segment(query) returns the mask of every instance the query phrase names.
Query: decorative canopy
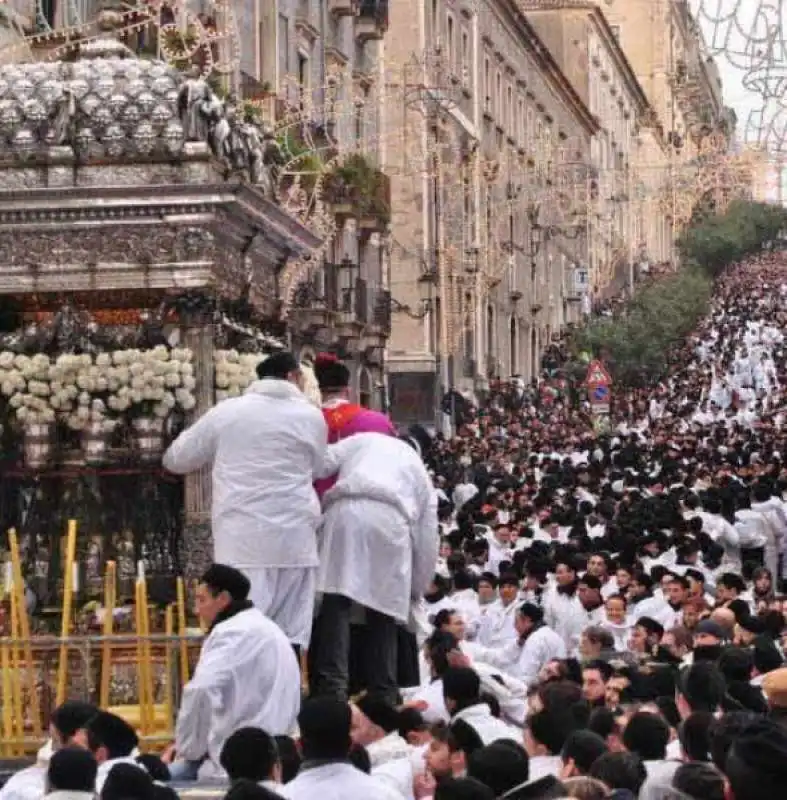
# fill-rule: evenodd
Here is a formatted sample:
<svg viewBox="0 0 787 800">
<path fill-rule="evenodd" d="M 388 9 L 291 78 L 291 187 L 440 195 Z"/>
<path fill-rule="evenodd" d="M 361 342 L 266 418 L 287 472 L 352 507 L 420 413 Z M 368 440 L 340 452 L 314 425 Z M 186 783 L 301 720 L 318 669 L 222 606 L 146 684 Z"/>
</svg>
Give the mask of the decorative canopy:
<svg viewBox="0 0 787 800">
<path fill-rule="evenodd" d="M 71 148 L 79 162 L 101 159 L 136 159 L 152 157 L 176 157 L 182 152 L 185 142 L 184 129 L 179 117 L 178 96 L 183 79 L 178 71 L 162 62 L 138 59 L 124 45 L 112 40 L 99 40 L 90 43 L 76 62 L 12 64 L 0 67 L 0 159 L 28 161 L 46 157 L 49 148 L 59 146 Z"/>
</svg>

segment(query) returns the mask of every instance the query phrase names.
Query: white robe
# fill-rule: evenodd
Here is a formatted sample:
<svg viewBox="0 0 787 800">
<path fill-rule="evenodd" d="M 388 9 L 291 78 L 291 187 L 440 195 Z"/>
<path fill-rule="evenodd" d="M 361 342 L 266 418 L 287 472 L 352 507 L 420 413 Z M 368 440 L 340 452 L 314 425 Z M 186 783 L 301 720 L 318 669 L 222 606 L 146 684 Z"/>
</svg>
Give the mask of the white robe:
<svg viewBox="0 0 787 800">
<path fill-rule="evenodd" d="M 360 433 L 329 446 L 320 477 L 338 474 L 336 484 L 323 496 L 324 518 L 319 534 L 320 562 L 318 574 L 318 592 L 345 596 L 359 604 L 407 624 L 412 606 L 421 599 L 433 577 L 439 549 L 436 497 L 428 474 L 420 458 L 409 445 L 395 438 L 377 433 Z"/>
<path fill-rule="evenodd" d="M 366 774 L 348 763 L 331 763 L 301 770 L 293 780 L 278 789 L 279 795 L 288 800 L 344 800 L 402 800 L 402 795 L 392 786 L 385 781 Z"/>
<path fill-rule="evenodd" d="M 175 734 L 178 757 L 195 762 L 207 754 L 209 758 L 200 769 L 200 777 L 222 776 L 219 761 L 221 750 L 227 738 L 241 726 L 260 727 L 271 735 L 291 735 L 295 729 L 301 698 L 300 672 L 296 657 L 286 636 L 274 623 L 254 607 L 240 612 L 216 625 L 205 639 L 193 677 L 184 688 Z"/>
<path fill-rule="evenodd" d="M 163 466 L 176 474 L 187 474 L 212 464 L 212 527 L 215 561 L 241 569 L 317 567 L 316 530 L 320 516 L 320 504 L 313 486 L 314 473 L 322 464 L 327 444 L 328 431 L 323 415 L 295 385 L 284 380 L 264 379 L 253 384 L 242 397 L 221 401 L 179 436 L 164 455 Z"/>
</svg>

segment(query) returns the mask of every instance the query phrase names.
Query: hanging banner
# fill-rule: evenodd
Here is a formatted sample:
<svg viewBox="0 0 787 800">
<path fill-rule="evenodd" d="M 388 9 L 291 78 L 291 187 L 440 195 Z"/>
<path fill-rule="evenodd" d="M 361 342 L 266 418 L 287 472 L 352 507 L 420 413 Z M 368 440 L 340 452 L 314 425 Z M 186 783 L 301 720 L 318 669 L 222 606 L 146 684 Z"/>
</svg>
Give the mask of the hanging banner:
<svg viewBox="0 0 787 800">
<path fill-rule="evenodd" d="M 603 363 L 596 359 L 591 362 L 588 369 L 586 380 L 589 401 L 594 415 L 608 415 L 610 410 L 612 378 Z"/>
</svg>

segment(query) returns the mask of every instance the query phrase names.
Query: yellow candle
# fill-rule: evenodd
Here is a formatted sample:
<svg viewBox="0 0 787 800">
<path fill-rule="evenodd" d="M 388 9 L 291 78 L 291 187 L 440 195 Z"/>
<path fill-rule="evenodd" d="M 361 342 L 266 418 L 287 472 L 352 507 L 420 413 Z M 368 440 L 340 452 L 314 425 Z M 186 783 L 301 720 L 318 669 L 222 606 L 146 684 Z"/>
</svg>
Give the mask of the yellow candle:
<svg viewBox="0 0 787 800">
<path fill-rule="evenodd" d="M 75 520 L 70 520 L 68 524 L 66 547 L 66 557 L 63 572 L 64 578 L 63 611 L 61 626 L 61 637 L 63 641 L 60 646 L 59 657 L 56 702 L 60 706 L 66 699 L 68 667 L 68 648 L 67 641 L 70 635 L 73 600 L 73 566 L 75 562 L 77 531 L 77 525 Z"/>
<path fill-rule="evenodd" d="M 11 528 L 8 535 L 11 555 L 12 577 L 12 596 L 16 597 L 20 637 L 23 643 L 25 667 L 29 696 L 32 736 L 39 740 L 42 736 L 42 723 L 30 627 L 25 600 L 20 551 L 16 530 Z"/>
</svg>

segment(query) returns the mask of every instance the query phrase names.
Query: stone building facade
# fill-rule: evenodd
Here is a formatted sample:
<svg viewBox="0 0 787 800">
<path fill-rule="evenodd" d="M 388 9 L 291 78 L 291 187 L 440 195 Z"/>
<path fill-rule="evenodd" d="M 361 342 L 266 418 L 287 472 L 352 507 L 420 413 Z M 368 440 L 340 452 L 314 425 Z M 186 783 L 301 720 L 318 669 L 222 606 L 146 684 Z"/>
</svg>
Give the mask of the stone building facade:
<svg viewBox="0 0 787 800">
<path fill-rule="evenodd" d="M 722 148 L 728 146 L 734 132 L 734 116 L 723 104 L 721 79 L 718 67 L 706 47 L 700 30 L 685 0 L 627 0 L 626 4 L 614 3 L 603 9 L 654 111 L 656 130 L 667 146 L 652 142 L 642 153 L 642 171 L 648 178 L 647 188 L 649 195 L 658 197 L 661 209 L 666 212 L 669 228 L 666 240 L 669 250 L 664 252 L 664 237 L 652 231 L 648 237 L 648 250 L 657 261 L 675 257 L 672 244 L 679 233 L 680 214 L 677 205 L 692 194 L 691 178 L 694 161 L 707 148 L 710 137 L 720 138 Z"/>
<path fill-rule="evenodd" d="M 248 97 L 270 97 L 272 126 L 282 135 L 299 137 L 304 126 L 309 127 L 321 161 L 340 165 L 349 154 L 359 153 L 375 170 L 380 164 L 380 80 L 382 43 L 387 27 L 387 2 L 380 0 L 280 0 L 276 3 L 238 0 L 236 11 L 240 40 L 241 91 Z M 352 213 L 337 216 L 329 247 L 303 276 L 288 312 L 294 350 L 307 358 L 322 350 L 332 349 L 351 367 L 355 390 L 362 403 L 377 407 L 385 403 L 383 358 L 388 328 L 387 277 L 384 272 L 385 225 L 366 225 Z M 295 121 L 287 122 L 276 109 L 285 100 L 290 118 L 293 104 L 303 109 Z"/>
<path fill-rule="evenodd" d="M 535 376 L 543 348 L 565 323 L 580 317 L 580 300 L 574 278 L 587 267 L 588 222 L 583 216 L 586 200 L 591 139 L 598 130 L 597 122 L 514 0 L 494 0 L 472 4 L 458 0 L 402 1 L 391 7 L 390 28 L 385 43 L 386 67 L 412 65 L 411 74 L 403 78 L 405 102 L 386 106 L 385 128 L 402 132 L 398 140 L 389 142 L 384 168 L 392 175 L 391 288 L 394 312 L 388 359 L 394 411 L 404 418 L 429 418 L 435 400 L 446 387 L 482 391 L 491 377 Z"/>
<path fill-rule="evenodd" d="M 670 252 L 671 230 L 664 209 L 652 201 L 653 191 L 666 155 L 666 143 L 655 113 L 621 46 L 618 29 L 612 28 L 602 10 L 594 3 L 569 2 L 527 12 L 528 17 L 583 100 L 600 122 L 601 130 L 591 144 L 592 187 L 587 210 L 593 221 L 589 257 L 591 291 L 594 296 L 601 297 L 633 284 L 643 262 L 665 260 Z"/>
</svg>

